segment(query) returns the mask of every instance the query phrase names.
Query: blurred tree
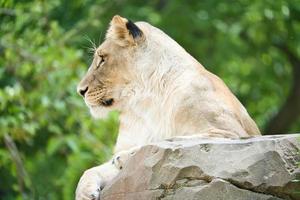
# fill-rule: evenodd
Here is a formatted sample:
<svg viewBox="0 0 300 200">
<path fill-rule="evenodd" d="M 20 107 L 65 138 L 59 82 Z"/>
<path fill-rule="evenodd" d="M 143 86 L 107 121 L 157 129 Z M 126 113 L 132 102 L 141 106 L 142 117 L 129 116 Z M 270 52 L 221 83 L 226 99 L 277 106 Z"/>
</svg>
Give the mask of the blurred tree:
<svg viewBox="0 0 300 200">
<path fill-rule="evenodd" d="M 10 0 L 0 0 L 0 193 L 1 199 L 74 199 L 74 191 L 78 180 L 83 170 L 102 162 L 110 157 L 118 128 L 118 114 L 113 112 L 107 120 L 98 121 L 92 120 L 82 100 L 76 93 L 76 84 L 85 72 L 92 58 L 88 51 L 89 43 L 85 38 L 92 38 L 98 44 L 104 36 L 106 27 L 113 15 L 119 14 L 135 21 L 147 21 L 163 30 L 177 41 L 207 68 L 222 78 L 243 103 L 259 125 L 263 133 L 282 133 L 294 132 L 300 129 L 300 69 L 300 1 L 296 0 L 264 0 L 239 0 L 230 2 L 218 0 L 200 1 L 193 0 L 183 3 L 178 0 L 131 1 L 125 0 L 78 0 L 74 1 L 60 0 L 47 1 L 35 0 L 20 1 Z"/>
</svg>

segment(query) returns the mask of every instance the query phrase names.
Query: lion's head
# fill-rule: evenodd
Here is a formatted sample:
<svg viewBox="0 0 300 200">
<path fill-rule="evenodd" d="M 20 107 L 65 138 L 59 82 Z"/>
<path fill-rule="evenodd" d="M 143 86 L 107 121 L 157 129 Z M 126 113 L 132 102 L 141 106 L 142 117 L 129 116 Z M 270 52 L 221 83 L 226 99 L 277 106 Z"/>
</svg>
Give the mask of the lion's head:
<svg viewBox="0 0 300 200">
<path fill-rule="evenodd" d="M 185 52 L 185 50 L 167 35 L 158 29 L 145 22 L 140 22 L 134 23 L 126 19 L 119 16 L 114 16 L 107 32 L 105 41 L 95 50 L 93 61 L 88 71 L 79 84 L 77 89 L 79 94 L 83 96 L 91 112 L 94 117 L 103 117 L 112 109 L 122 111 L 130 102 L 137 101 L 153 92 L 156 88 L 161 89 L 166 85 L 167 80 L 165 74 L 171 72 L 177 67 L 180 74 L 184 66 L 190 66 L 191 60 L 191 56 Z M 135 101 L 130 98 L 135 95 Z M 174 77 L 170 80 L 174 83 Z"/>
<path fill-rule="evenodd" d="M 141 29 L 129 20 L 126 19 L 119 16 L 114 16 L 110 24 L 110 26 L 107 32 L 105 41 L 95 50 L 93 61 L 86 74 L 78 85 L 77 90 L 79 94 L 83 96 L 86 103 L 94 117 L 100 117 L 104 116 L 112 109 L 118 109 L 126 100 L 126 96 L 130 93 L 129 89 L 131 81 L 134 76 L 134 68 L 136 67 L 135 60 L 135 55 L 145 38 Z"/>
</svg>

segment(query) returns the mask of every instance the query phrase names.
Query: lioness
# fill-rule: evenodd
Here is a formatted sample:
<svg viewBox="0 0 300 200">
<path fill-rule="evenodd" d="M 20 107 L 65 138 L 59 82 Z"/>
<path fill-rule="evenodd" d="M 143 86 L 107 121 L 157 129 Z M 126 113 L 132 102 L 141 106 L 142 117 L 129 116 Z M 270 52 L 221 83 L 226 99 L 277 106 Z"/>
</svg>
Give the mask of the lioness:
<svg viewBox="0 0 300 200">
<path fill-rule="evenodd" d="M 177 136 L 188 137 L 214 137 L 235 138 L 255 136 L 261 134 L 255 123 L 251 118 L 244 107 L 217 76 L 209 72 L 177 43 L 162 31 L 145 22 L 134 23 L 119 16 L 114 16 L 107 32 L 105 41 L 96 49 L 93 61 L 88 71 L 78 86 L 78 91 L 83 97 L 93 116 L 97 118 L 103 117 L 111 110 L 118 110 L 120 114 L 120 128 L 115 150 L 115 155 L 113 159 L 102 165 L 86 170 L 79 181 L 76 191 L 76 199 L 100 199 L 100 192 L 107 182 L 117 175 L 123 164 L 133 152 L 143 145 Z"/>
</svg>

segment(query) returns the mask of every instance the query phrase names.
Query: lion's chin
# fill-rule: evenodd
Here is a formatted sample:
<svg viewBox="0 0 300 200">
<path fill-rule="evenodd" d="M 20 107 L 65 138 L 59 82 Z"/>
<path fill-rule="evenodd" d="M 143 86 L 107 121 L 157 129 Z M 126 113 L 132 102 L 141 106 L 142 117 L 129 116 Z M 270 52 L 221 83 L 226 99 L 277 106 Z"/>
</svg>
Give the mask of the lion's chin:
<svg viewBox="0 0 300 200">
<path fill-rule="evenodd" d="M 92 106 L 94 107 L 90 107 L 90 112 L 93 117 L 97 119 L 100 119 L 107 118 L 108 115 L 111 110 L 112 109 L 106 108 L 108 107 L 98 106 Z"/>
</svg>

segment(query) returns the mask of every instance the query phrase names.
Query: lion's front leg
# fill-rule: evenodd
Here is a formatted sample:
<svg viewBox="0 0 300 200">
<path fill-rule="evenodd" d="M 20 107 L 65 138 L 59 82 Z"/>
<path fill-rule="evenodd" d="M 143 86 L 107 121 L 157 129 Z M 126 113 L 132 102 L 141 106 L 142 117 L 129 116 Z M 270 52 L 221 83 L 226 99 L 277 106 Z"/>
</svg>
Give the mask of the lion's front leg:
<svg viewBox="0 0 300 200">
<path fill-rule="evenodd" d="M 111 180 L 117 175 L 119 171 L 112 163 L 112 161 L 110 161 L 102 165 L 86 170 L 82 176 L 81 177 L 76 189 L 76 200 L 100 200 L 100 197 L 101 191 L 107 183 Z"/>
</svg>

